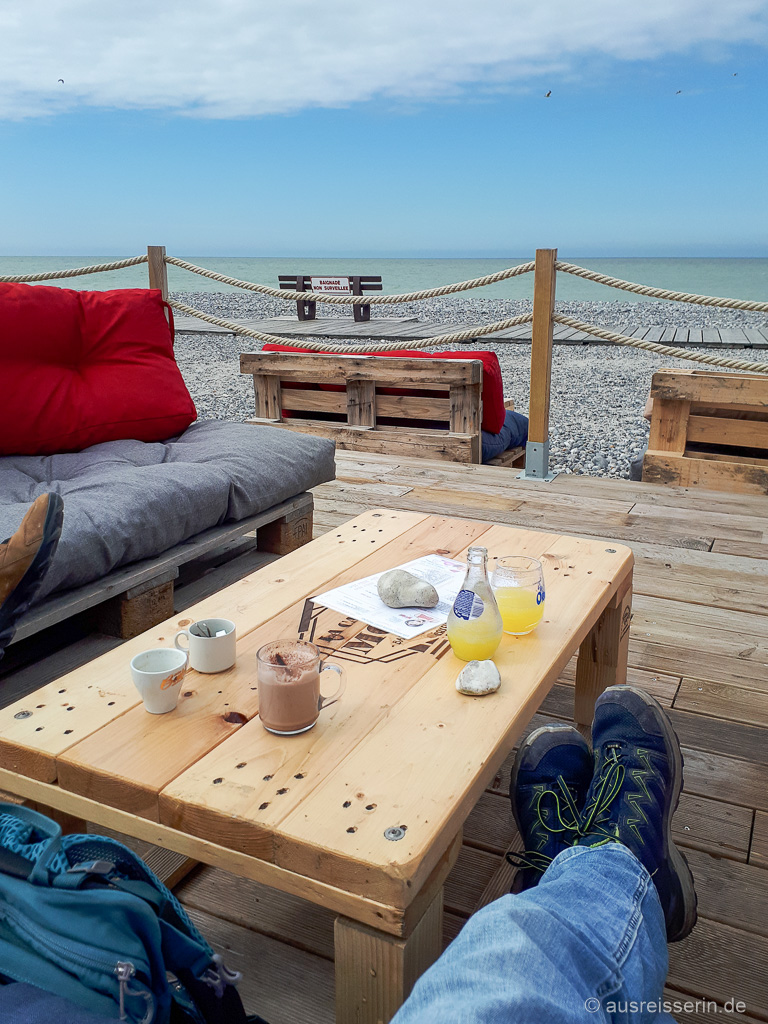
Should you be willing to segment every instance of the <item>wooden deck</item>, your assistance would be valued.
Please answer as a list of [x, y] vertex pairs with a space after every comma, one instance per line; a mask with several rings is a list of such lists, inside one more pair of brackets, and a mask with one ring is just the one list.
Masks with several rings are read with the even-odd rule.
[[[514, 470], [339, 452], [337, 480], [316, 489], [315, 528], [319, 535], [371, 506], [402, 508], [620, 540], [633, 548], [636, 556], [634, 613], [630, 649], [630, 682], [649, 689], [668, 709], [685, 751], [685, 788], [675, 820], [675, 837], [689, 858], [698, 884], [700, 920], [691, 937], [671, 948], [668, 994], [673, 998], [745, 1002], [748, 1012], [721, 1016], [725, 1021], [768, 1021], [768, 611], [768, 506], [764, 497], [739, 496], [565, 475], [548, 484], [517, 480]], [[275, 1024], [333, 1021], [333, 914], [214, 869], [196, 868], [175, 890], [232, 967], [245, 971], [241, 989], [248, 1007]], [[509, 761], [477, 804], [465, 825], [463, 850], [446, 886], [445, 940], [451, 940], [474, 911], [507, 891], [511, 877], [503, 852], [518, 845], [507, 798]], [[0, 693], [3, 704], [118, 643], [90, 632], [86, 619], [14, 645], [1, 665]], [[245, 539], [183, 571], [177, 591], [178, 611], [273, 557], [261, 554]], [[569, 666], [531, 725], [550, 719], [572, 721], [573, 669]], [[681, 1024], [712, 1021], [712, 1009], [676, 1015]]]
[[[473, 324], [433, 324], [419, 321], [414, 317], [372, 318], [369, 322], [357, 323], [350, 317], [327, 317], [301, 322], [294, 316], [280, 316], [267, 319], [245, 318], [231, 318], [233, 322], [252, 329], [292, 339], [315, 337], [356, 340], [410, 340], [434, 337], [442, 334], [472, 329]], [[757, 328], [683, 328], [637, 327], [619, 323], [612, 327], [631, 337], [683, 347], [742, 348], [768, 348], [768, 326]], [[610, 344], [584, 332], [559, 324], [554, 324], [554, 344]], [[176, 333], [233, 333], [224, 328], [215, 327], [193, 317], [178, 315], [174, 318]], [[531, 344], [531, 323], [482, 336], [476, 340], [503, 340]]]

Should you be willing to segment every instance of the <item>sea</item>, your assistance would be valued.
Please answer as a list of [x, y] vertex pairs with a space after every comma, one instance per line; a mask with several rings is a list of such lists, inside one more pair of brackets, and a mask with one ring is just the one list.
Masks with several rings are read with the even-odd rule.
[[[399, 294], [479, 277], [528, 261], [532, 257], [406, 259], [381, 258], [227, 257], [183, 256], [189, 262], [241, 280], [277, 287], [280, 274], [336, 276], [370, 274], [382, 276], [384, 294]], [[713, 296], [768, 301], [768, 258], [589, 258], [560, 254], [560, 259], [619, 279], [663, 288]], [[0, 276], [23, 275], [113, 262], [138, 253], [116, 253], [110, 256], [0, 257]], [[648, 301], [644, 297], [585, 281], [570, 274], [558, 273], [556, 295], [562, 301]], [[98, 290], [147, 286], [146, 264], [130, 268], [52, 282], [63, 287]], [[531, 299], [534, 275], [527, 274], [461, 295], [497, 299]], [[235, 289], [172, 266], [168, 267], [170, 292], [227, 292]]]

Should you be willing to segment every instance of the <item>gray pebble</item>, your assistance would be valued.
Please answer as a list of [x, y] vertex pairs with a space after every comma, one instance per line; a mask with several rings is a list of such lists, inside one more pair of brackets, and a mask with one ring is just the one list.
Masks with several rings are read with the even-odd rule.
[[435, 588], [428, 582], [403, 569], [396, 569], [383, 573], [377, 582], [377, 589], [380, 599], [390, 608], [433, 608], [439, 603], [439, 596]]

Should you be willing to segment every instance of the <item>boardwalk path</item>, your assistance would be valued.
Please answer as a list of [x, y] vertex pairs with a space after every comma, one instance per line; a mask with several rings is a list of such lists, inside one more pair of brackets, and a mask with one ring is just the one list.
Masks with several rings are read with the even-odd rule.
[[[410, 340], [427, 338], [471, 328], [471, 324], [435, 324], [419, 321], [415, 318], [379, 318], [358, 324], [349, 317], [331, 317], [301, 322], [294, 316], [281, 316], [267, 319], [232, 318], [234, 322], [259, 331], [287, 338], [319, 337], [368, 340]], [[757, 328], [693, 328], [631, 327], [624, 330], [620, 323], [614, 327], [634, 338], [679, 346], [746, 348], [768, 348], [768, 326]], [[559, 344], [610, 344], [587, 334], [556, 323], [554, 330], [554, 343]], [[177, 333], [232, 333], [193, 318], [179, 315], [174, 318]], [[531, 344], [531, 324], [524, 325], [484, 336], [480, 340], [505, 340]]]

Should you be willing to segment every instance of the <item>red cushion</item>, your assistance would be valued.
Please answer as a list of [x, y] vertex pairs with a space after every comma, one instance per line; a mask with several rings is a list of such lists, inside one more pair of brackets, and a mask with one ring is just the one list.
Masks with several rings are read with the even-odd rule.
[[173, 356], [173, 320], [166, 320], [165, 310], [170, 311], [159, 290], [137, 289], [91, 292], [50, 287], [0, 283], [0, 378], [3, 382], [3, 398], [0, 404], [0, 454], [48, 454], [80, 450], [98, 443], [119, 439], [162, 441], [185, 430], [196, 418], [196, 410]]
[[[479, 359], [483, 364], [482, 405], [482, 429], [495, 434], [500, 432], [504, 424], [505, 414], [502, 373], [496, 352], [473, 350], [429, 353], [416, 350], [397, 350], [375, 354], [379, 356], [407, 358]], [[275, 344], [265, 344], [262, 351], [284, 351], [305, 352], [310, 350]], [[395, 393], [400, 394], [409, 393], [404, 389], [382, 389], [384, 393]], [[337, 390], [344, 390], [341, 386]]]

